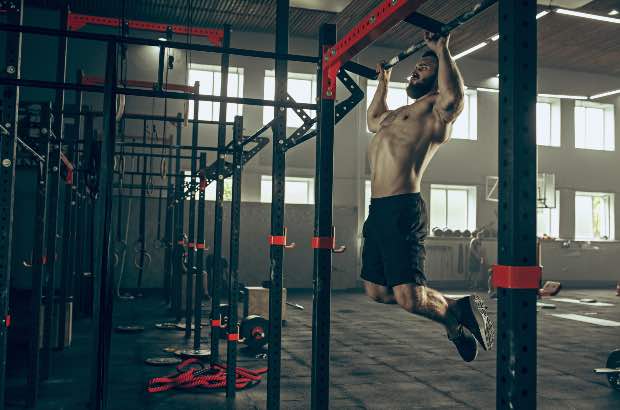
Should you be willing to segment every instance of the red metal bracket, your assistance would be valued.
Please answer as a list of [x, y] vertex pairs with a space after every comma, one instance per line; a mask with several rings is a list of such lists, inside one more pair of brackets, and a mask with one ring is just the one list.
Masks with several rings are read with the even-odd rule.
[[5, 328], [9, 328], [11, 324], [11, 315], [9, 314], [7, 314], [4, 321], [5, 327]]
[[196, 249], [207, 249], [205, 245], [205, 243], [196, 243]]
[[[157, 32], [166, 32], [169, 30], [176, 34], [181, 34], [185, 35], [189, 34], [199, 37], [206, 37], [214, 46], [221, 46], [223, 41], [224, 31], [216, 29], [195, 28], [195, 27], [190, 28], [180, 25], [170, 25], [158, 23], [154, 23], [136, 20], [125, 20], [129, 28]], [[69, 30], [76, 31], [81, 29], [89, 24], [113, 27], [120, 27], [122, 23], [121, 19], [96, 16], [73, 13], [69, 13], [67, 25]]]
[[333, 46], [323, 50], [323, 70], [322, 97], [328, 99], [334, 99], [336, 92], [336, 75], [341, 66], [372, 43], [382, 35], [416, 11], [426, 0], [384, 0], [346, 35]]
[[67, 173], [65, 177], [65, 181], [67, 185], [72, 185], [73, 183], [74, 167], [73, 165], [65, 155], [61, 152], [60, 154], [60, 158], [67, 170]]
[[278, 236], [272, 236], [271, 234], [268, 238], [269, 245], [282, 246], [288, 249], [294, 248], [296, 245], [295, 243], [287, 244], [287, 228], [284, 228], [284, 235]]
[[495, 288], [518, 289], [539, 289], [542, 276], [542, 266], [516, 266], [494, 265], [493, 264], [492, 283]]
[[341, 246], [337, 247], [336, 244], [335, 227], [332, 227], [332, 237], [313, 237], [311, 242], [312, 248], [317, 249], [329, 249], [336, 253], [342, 253], [346, 250], [346, 246]]

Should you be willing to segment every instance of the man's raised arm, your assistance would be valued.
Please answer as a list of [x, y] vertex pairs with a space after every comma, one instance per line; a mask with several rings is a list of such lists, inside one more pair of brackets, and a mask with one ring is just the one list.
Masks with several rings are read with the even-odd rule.
[[387, 90], [390, 78], [391, 70], [384, 70], [380, 64], [376, 67], [379, 73], [377, 90], [376, 91], [367, 112], [367, 123], [369, 131], [376, 133], [378, 130], [381, 123], [389, 111], [387, 105]]
[[438, 90], [439, 94], [433, 110], [442, 122], [449, 123], [454, 122], [463, 109], [464, 90], [464, 86], [462, 77], [455, 62], [450, 54], [448, 46], [449, 40], [449, 35], [444, 37], [434, 37], [432, 33], [426, 32], [425, 37], [427, 45], [437, 56], [439, 65], [438, 70]]

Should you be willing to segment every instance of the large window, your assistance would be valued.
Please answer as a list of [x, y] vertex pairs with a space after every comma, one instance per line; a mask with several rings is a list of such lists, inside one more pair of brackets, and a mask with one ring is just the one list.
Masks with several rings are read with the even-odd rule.
[[537, 108], [537, 145], [559, 147], [560, 145], [560, 132], [561, 122], [560, 118], [561, 112], [560, 100], [555, 98], [547, 98], [539, 97], [536, 108]]
[[[217, 184], [215, 180], [205, 188], [205, 200], [210, 201], [215, 201], [216, 197], [216, 188]], [[224, 186], [223, 201], [232, 201], [232, 178], [224, 179]], [[191, 171], [186, 171], [183, 173], [187, 176], [184, 179], [187, 186], [183, 189], [187, 190], [191, 181]], [[195, 198], [199, 200], [199, 192], [198, 189], [195, 193]], [[199, 178], [195, 178], [196, 186], [200, 185], [199, 184]]]
[[[314, 178], [285, 177], [285, 203], [292, 204], [314, 204]], [[264, 174], [261, 178], [260, 201], [264, 203], [270, 203], [272, 200], [272, 177]]]
[[540, 237], [547, 236], [555, 238], [559, 238], [559, 218], [560, 194], [559, 190], [556, 190], [555, 208], [537, 208], [537, 236]]
[[614, 239], [614, 195], [606, 193], [575, 192], [575, 239], [588, 240], [603, 240]]
[[[200, 82], [200, 94], [221, 96], [221, 67], [217, 66], [196, 64], [192, 63], [189, 70], [188, 77], [188, 85], [193, 86], [197, 80]], [[227, 96], [232, 97], [243, 97], [243, 87], [244, 81], [243, 68], [229, 67]], [[219, 114], [220, 102], [200, 101], [199, 106], [199, 119], [209, 121], [219, 121]], [[227, 121], [232, 122], [237, 115], [242, 115], [243, 106], [240, 104], [227, 104]], [[189, 102], [189, 117], [193, 120], [194, 103], [191, 99]]]
[[468, 90], [465, 91], [464, 102], [464, 108], [462, 112], [454, 123], [451, 138], [458, 139], [477, 140], [477, 94], [476, 90]]
[[[288, 94], [298, 103], [316, 103], [316, 76], [311, 74], [295, 73], [288, 73], [287, 90]], [[275, 72], [272, 70], [267, 70], [265, 75], [264, 88], [264, 98], [272, 101], [275, 97]], [[302, 126], [303, 122], [299, 116], [290, 107], [287, 111], [287, 127], [294, 128], [298, 128]], [[274, 117], [274, 107], [263, 106], [263, 124], [268, 124]], [[314, 111], [305, 110], [306, 114], [312, 118], [316, 117]]]
[[441, 229], [446, 228], [454, 230], [474, 230], [476, 226], [476, 186], [431, 185], [430, 210], [430, 225], [431, 229], [436, 227]]
[[585, 101], [575, 101], [575, 144], [576, 148], [612, 151], [615, 151], [614, 116], [614, 106], [610, 104], [602, 104]]

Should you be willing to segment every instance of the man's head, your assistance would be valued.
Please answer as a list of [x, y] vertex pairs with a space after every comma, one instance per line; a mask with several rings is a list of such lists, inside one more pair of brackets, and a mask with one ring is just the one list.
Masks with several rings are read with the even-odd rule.
[[422, 58], [418, 61], [410, 77], [407, 89], [407, 93], [410, 98], [417, 99], [431, 92], [435, 87], [437, 82], [438, 66], [438, 57], [434, 52], [429, 50], [423, 54]]

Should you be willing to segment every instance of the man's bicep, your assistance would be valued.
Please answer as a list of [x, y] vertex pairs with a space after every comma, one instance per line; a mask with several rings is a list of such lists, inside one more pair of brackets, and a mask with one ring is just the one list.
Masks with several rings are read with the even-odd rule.
[[379, 130], [380, 126], [383, 121], [392, 111], [388, 110], [378, 116], [372, 116], [368, 115], [367, 119], [367, 123], [369, 131], [373, 132], [377, 132]]

